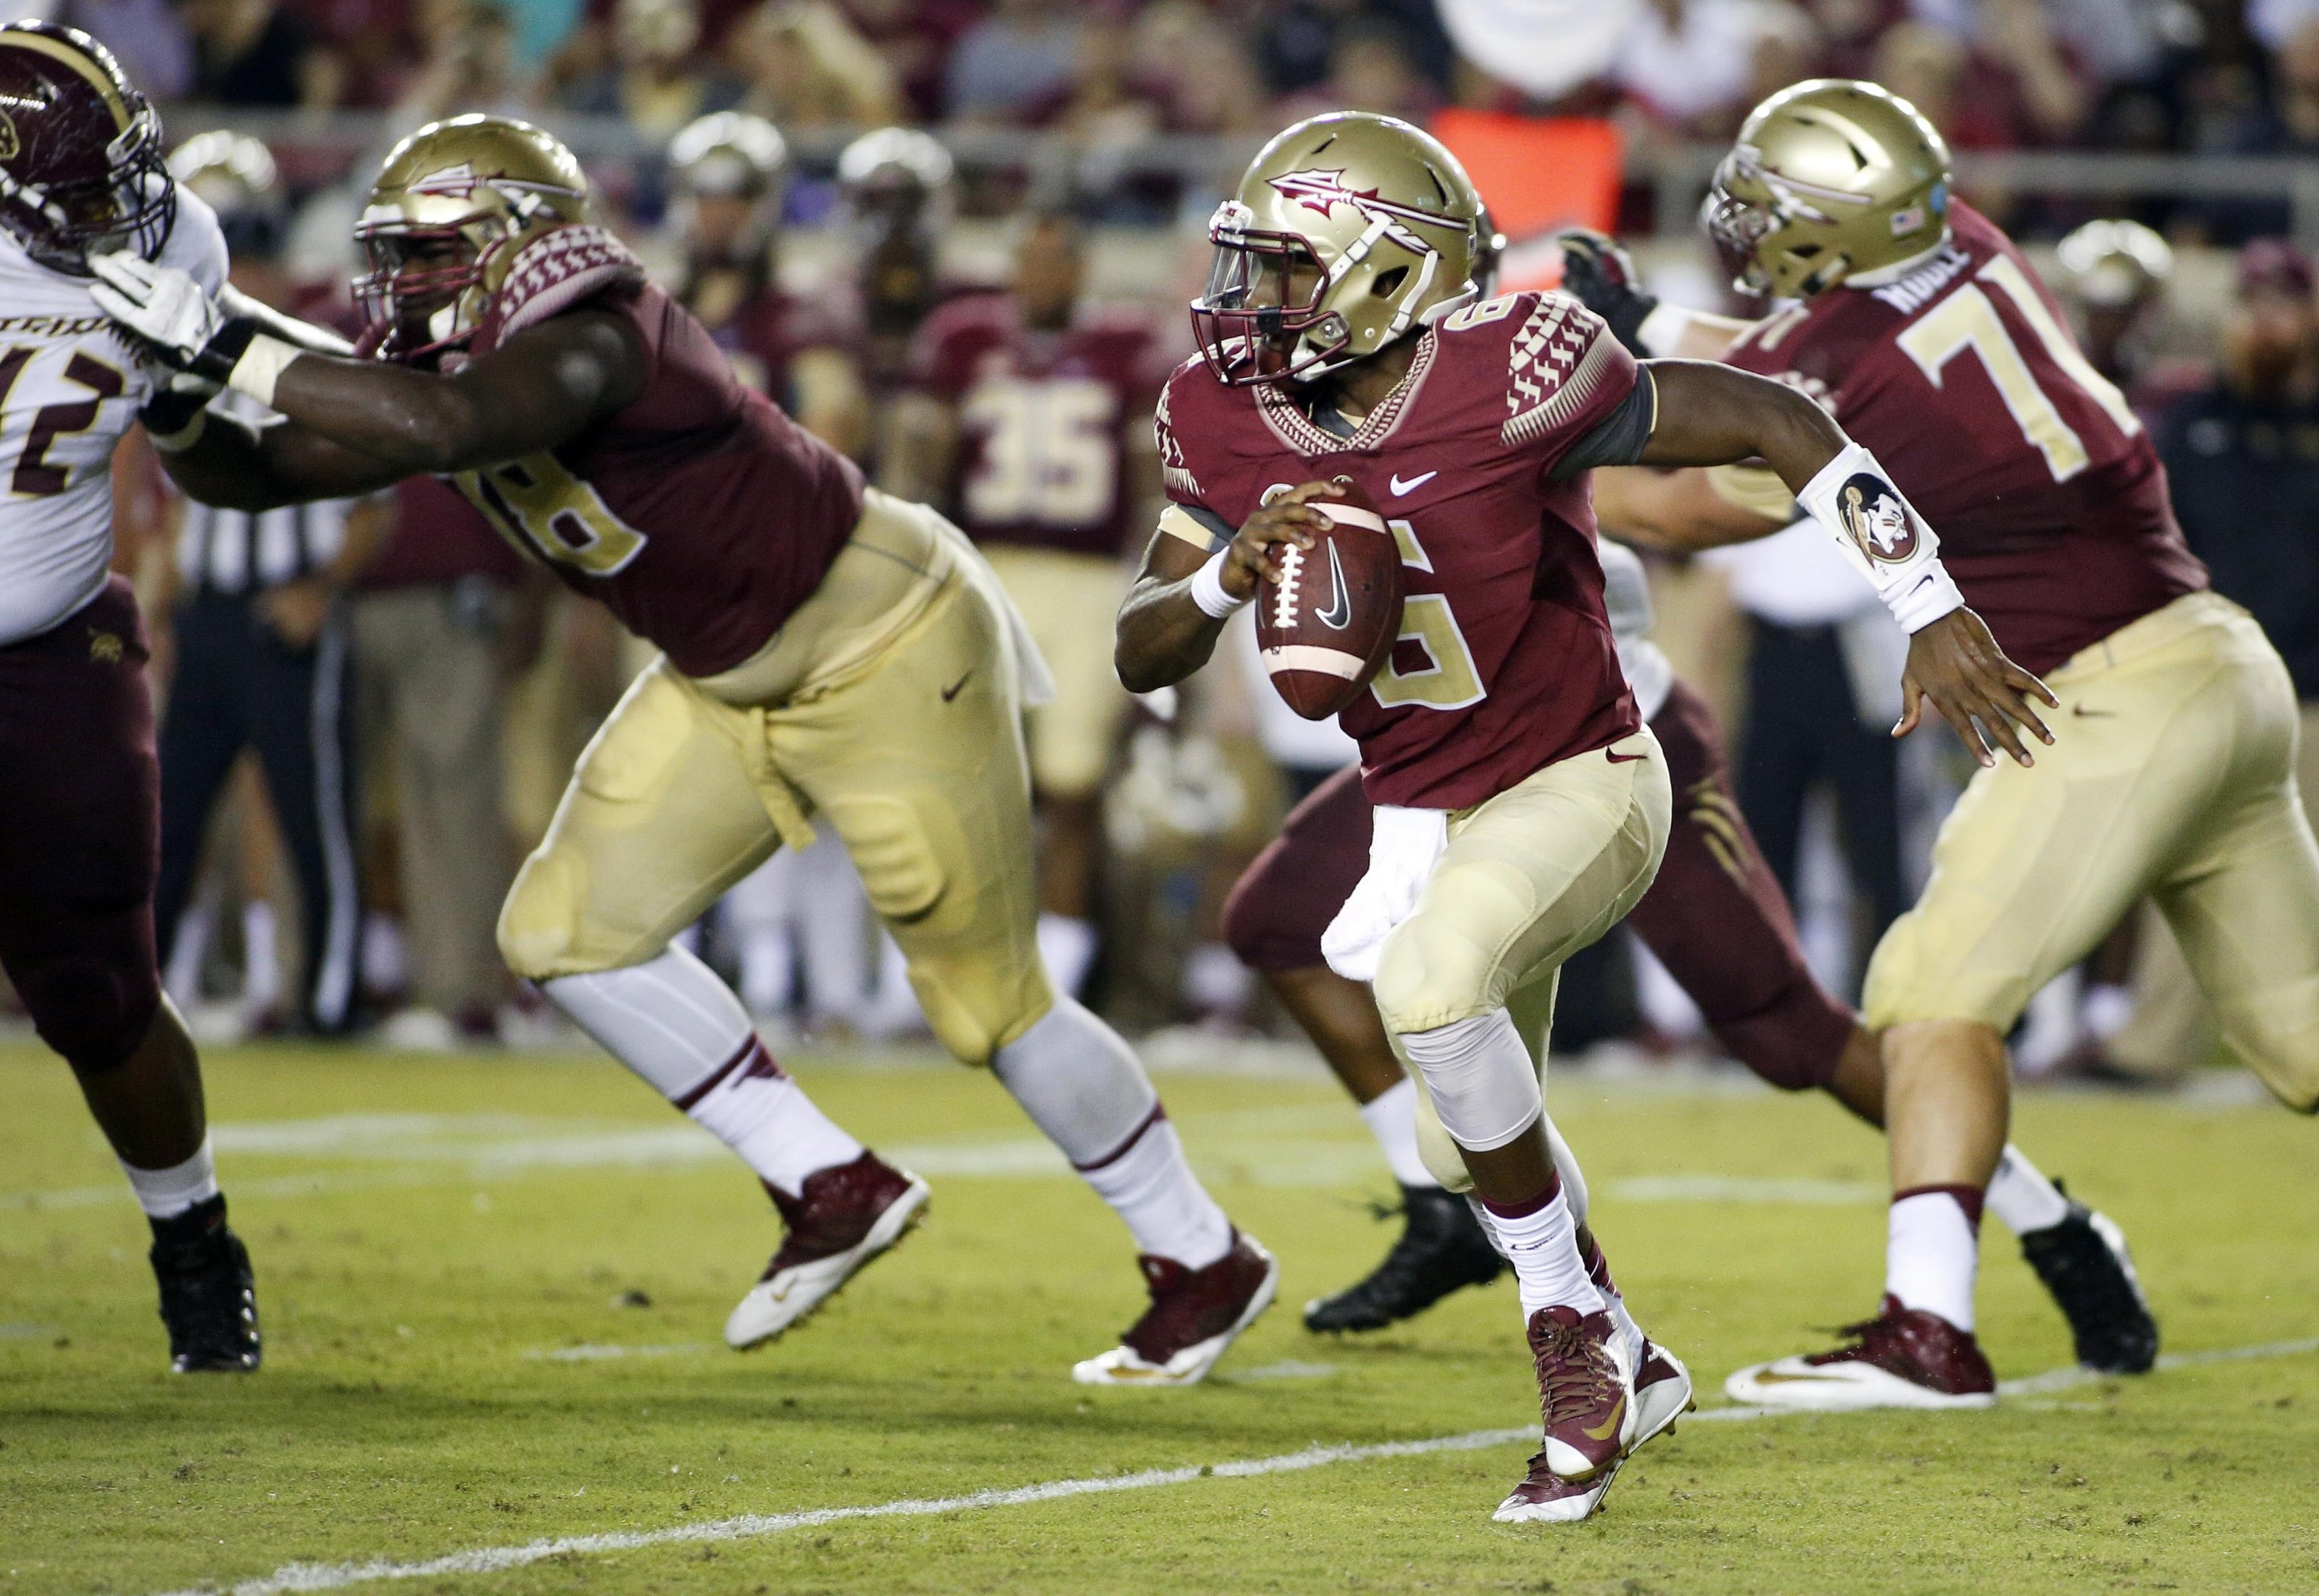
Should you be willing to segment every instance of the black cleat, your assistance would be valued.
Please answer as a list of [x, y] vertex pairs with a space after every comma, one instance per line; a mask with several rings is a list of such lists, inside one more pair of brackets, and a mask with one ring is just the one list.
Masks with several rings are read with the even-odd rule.
[[149, 1256], [159, 1287], [159, 1312], [168, 1330], [172, 1372], [248, 1372], [260, 1366], [261, 1348], [251, 1266], [242, 1241], [227, 1227], [224, 1198], [219, 1195], [171, 1219], [149, 1221], [154, 1238]]
[[1464, 1198], [1437, 1187], [1403, 1187], [1404, 1231], [1377, 1267], [1365, 1278], [1335, 1295], [1308, 1303], [1304, 1312], [1304, 1327], [1313, 1331], [1370, 1331], [1414, 1316], [1457, 1289], [1490, 1283], [1507, 1267]]
[[2036, 1272], [2070, 1324], [2080, 1364], [2108, 1375], [2147, 1373], [2157, 1357], [2161, 1334], [2141, 1287], [2123, 1232], [2112, 1220], [2071, 1199], [2065, 1220], [2019, 1238], [2025, 1258]]

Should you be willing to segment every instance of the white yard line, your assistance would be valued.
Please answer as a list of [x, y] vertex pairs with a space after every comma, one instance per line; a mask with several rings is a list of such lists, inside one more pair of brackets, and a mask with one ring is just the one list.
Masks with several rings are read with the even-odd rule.
[[[931, 1516], [1189, 1483], [1203, 1478], [1251, 1478], [1374, 1459], [1481, 1449], [1531, 1441], [1537, 1429], [1527, 1425], [1404, 1441], [1316, 1446], [1298, 1452], [1211, 1465], [1064, 1480], [936, 1498], [916, 1498], [769, 1515], [754, 1514], [656, 1529], [559, 1537], [506, 1546], [473, 1548], [421, 1561], [285, 1564], [270, 1574], [224, 1586], [205, 1582], [185, 1587], [169, 1596], [284, 1596], [336, 1591], [370, 1582], [497, 1573], [519, 1568], [551, 1558], [681, 1545], [736, 1541], [851, 1520]], [[2319, 1337], [2162, 1357], [2161, 1370], [2319, 1352]], [[2008, 1395], [2043, 1393], [2107, 1378], [2072, 1366], [2005, 1383], [1999, 1389]], [[1692, 1420], [1743, 1421], [1791, 1416], [1788, 1410], [1736, 1406], [1704, 1410], [1690, 1416]]]

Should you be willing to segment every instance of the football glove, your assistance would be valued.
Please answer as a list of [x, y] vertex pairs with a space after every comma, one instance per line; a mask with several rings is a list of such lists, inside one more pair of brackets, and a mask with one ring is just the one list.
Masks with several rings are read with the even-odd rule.
[[1588, 229], [1572, 229], [1557, 236], [1564, 257], [1563, 290], [1602, 319], [1620, 343], [1639, 359], [1651, 357], [1641, 339], [1641, 324], [1660, 302], [1639, 288], [1640, 275], [1626, 247], [1609, 235]]
[[131, 253], [117, 252], [91, 257], [91, 268], [97, 280], [90, 292], [99, 309], [139, 338], [159, 364], [212, 385], [212, 392], [225, 385], [258, 330], [255, 318], [228, 314], [201, 284], [183, 270], [153, 263]]

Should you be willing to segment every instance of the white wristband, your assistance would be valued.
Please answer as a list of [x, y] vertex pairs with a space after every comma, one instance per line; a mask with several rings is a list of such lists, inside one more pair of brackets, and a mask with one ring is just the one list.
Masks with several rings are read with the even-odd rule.
[[1829, 532], [1845, 555], [1869, 581], [1903, 628], [1912, 633], [1964, 605], [1963, 597], [1938, 559], [1938, 538], [1864, 446], [1850, 442], [1797, 495], [1798, 502]]
[[236, 363], [228, 379], [228, 385], [271, 408], [276, 383], [282, 372], [304, 351], [262, 332], [254, 337]]
[[1247, 599], [1233, 598], [1223, 586], [1221, 575], [1228, 551], [1218, 551], [1195, 573], [1190, 581], [1190, 597], [1202, 612], [1214, 618], [1223, 619], [1253, 600], [1253, 593]]

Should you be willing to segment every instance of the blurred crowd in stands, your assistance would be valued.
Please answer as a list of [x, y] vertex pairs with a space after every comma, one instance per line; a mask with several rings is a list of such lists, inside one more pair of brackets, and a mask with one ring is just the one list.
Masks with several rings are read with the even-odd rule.
[[[1820, 71], [1872, 75], [1918, 103], [1959, 146], [2319, 154], [2319, 0], [1638, 0], [1606, 73], [1544, 106], [1459, 58], [1429, 0], [1070, 5], [1027, 0], [64, 0], [63, 14], [110, 41], [184, 127], [228, 107], [383, 109], [386, 125], [316, 165], [293, 120], [267, 122], [276, 149], [223, 130], [189, 141], [176, 166], [221, 211], [245, 290], [318, 318], [345, 318], [345, 242], [380, 139], [463, 110], [611, 118], [634, 129], [645, 159], [592, 165], [610, 214], [755, 383], [892, 490], [934, 502], [988, 545], [1029, 546], [1015, 574], [1058, 596], [1031, 617], [1078, 623], [1040, 643], [1078, 678], [1106, 681], [1111, 600], [1155, 512], [1149, 418], [1158, 374], [1189, 350], [1180, 306], [1203, 263], [1197, 194], [1141, 208], [1018, 181], [979, 187], [921, 124], [1059, 130], [1088, 145], [1184, 131], [1257, 138], [1322, 107], [1557, 109], [1616, 120], [1629, 145], [1725, 139], [1762, 93]], [[515, 862], [543, 832], [573, 758], [645, 657], [608, 618], [526, 569], [449, 488], [422, 481], [372, 501], [275, 520], [188, 510], [146, 464], [128, 541], [160, 638], [158, 679], [196, 654], [163, 719], [169, 985], [212, 1032], [384, 1030], [402, 1045], [487, 1043], [546, 1023], [500, 972], [490, 922]], [[2157, 200], [2050, 206], [2037, 257], [2097, 367], [2125, 388], [2161, 446], [2192, 544], [2279, 643], [2307, 702], [2305, 792], [2319, 789], [2319, 305], [2281, 203]], [[1222, 895], [1294, 800], [1351, 756], [1350, 744], [1281, 709], [1247, 647], [1243, 672], [1205, 672], [1180, 703], [1083, 703], [1041, 753], [1042, 944], [1061, 976], [1127, 1025], [1274, 1026], [1221, 934]], [[1849, 656], [1883, 613], [1810, 533], [1728, 561], [1653, 566], [1662, 641], [1733, 727], [1741, 801], [1797, 902], [1812, 960], [1833, 988], [1854, 992], [1863, 952], [1920, 879], [1930, 834], [1962, 776], [1944, 738], [1890, 744], [1888, 710], [1808, 715], [1779, 662]], [[826, 843], [750, 878], [692, 933], [768, 1023], [836, 1038], [907, 1035], [916, 1009], [841, 852]], [[2164, 1078], [2208, 1046], [2170, 939], [2152, 919], [2041, 997], [2016, 1043], [2026, 1068]], [[1557, 1043], [1693, 1044], [1697, 1016], [1631, 939], [1611, 938], [1572, 967]], [[1641, 243], [1663, 289], [1693, 299], [1713, 288], [1689, 231]], [[325, 239], [324, 269], [297, 257], [302, 229]]]
[[701, 113], [741, 106], [795, 128], [912, 122], [1060, 129], [1096, 140], [1171, 131], [1262, 133], [1313, 108], [1347, 106], [1411, 114], [1449, 104], [1620, 115], [1642, 129], [1710, 139], [1728, 136], [1750, 104], [1782, 84], [1818, 74], [1873, 77], [1918, 104], [1962, 148], [2050, 147], [2188, 151], [2298, 151], [2319, 147], [2319, 0], [1636, 0], [1604, 70], [1546, 105], [1457, 53], [1431, 0], [54, 0], [53, 14], [113, 41], [132, 76], [160, 101], [245, 108], [541, 107], [618, 113], [663, 137]]

